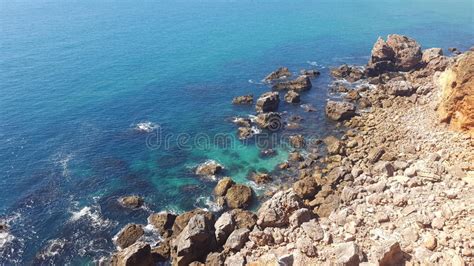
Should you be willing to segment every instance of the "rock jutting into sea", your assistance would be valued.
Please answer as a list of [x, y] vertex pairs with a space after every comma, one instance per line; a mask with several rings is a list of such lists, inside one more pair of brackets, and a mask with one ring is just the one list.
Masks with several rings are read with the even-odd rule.
[[[474, 126], [474, 75], [473, 52], [455, 53], [450, 57], [444, 55], [440, 48], [422, 49], [414, 39], [400, 35], [389, 35], [386, 41], [380, 37], [373, 47], [368, 64], [364, 66], [342, 66], [333, 69], [332, 75], [336, 82], [347, 82], [344, 92], [336, 90], [343, 100], [327, 101], [326, 111], [328, 122], [339, 128], [332, 135], [322, 137], [318, 142], [324, 149], [316, 149], [307, 143], [303, 135], [292, 133], [288, 138], [291, 149], [288, 159], [277, 167], [294, 177], [286, 187], [271, 193], [255, 212], [247, 210], [255, 195], [251, 187], [234, 182], [231, 177], [221, 178], [214, 187], [213, 197], [224, 207], [219, 216], [205, 210], [197, 209], [176, 216], [164, 213], [154, 214], [148, 220], [163, 235], [163, 240], [154, 247], [140, 241], [142, 225], [129, 224], [117, 234], [116, 244], [123, 249], [112, 255], [112, 265], [152, 265], [158, 261], [170, 261], [172, 265], [468, 265], [474, 264], [474, 251], [472, 225], [474, 209], [474, 153], [472, 137]], [[254, 122], [263, 128], [271, 129], [278, 123], [278, 130], [287, 130], [281, 125], [282, 115], [275, 112], [279, 102], [278, 92], [267, 92], [257, 102], [258, 115]], [[271, 183], [278, 176], [256, 171], [249, 178], [259, 184]], [[283, 68], [269, 75], [266, 80], [286, 79], [291, 73]], [[218, 167], [208, 165], [199, 172], [215, 175]], [[287, 80], [280, 82], [281, 89], [296, 85]], [[287, 122], [311, 123], [294, 117]], [[241, 127], [250, 127], [252, 122], [243, 119]]]

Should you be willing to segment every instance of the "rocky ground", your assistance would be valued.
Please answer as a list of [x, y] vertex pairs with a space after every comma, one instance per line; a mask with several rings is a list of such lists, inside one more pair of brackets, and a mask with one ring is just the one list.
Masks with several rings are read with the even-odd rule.
[[[289, 141], [295, 150], [279, 168], [295, 173], [297, 181], [289, 188], [277, 192], [254, 213], [242, 209], [248, 205], [252, 192], [246, 186], [235, 184], [228, 178], [221, 179], [215, 189], [216, 199], [229, 209], [218, 216], [203, 210], [195, 210], [177, 216], [166, 213], [153, 214], [148, 221], [163, 235], [164, 241], [155, 248], [139, 241], [143, 231], [140, 225], [129, 225], [118, 234], [116, 242], [120, 249], [110, 262], [115, 265], [149, 265], [170, 259], [173, 265], [317, 265], [324, 264], [359, 265], [474, 265], [474, 144], [472, 130], [472, 98], [474, 94], [474, 52], [446, 57], [439, 48], [421, 51], [420, 45], [408, 37], [391, 34], [386, 40], [379, 39], [373, 48], [371, 59], [366, 67], [342, 66], [333, 70], [335, 91], [342, 91], [343, 101], [329, 101], [326, 110], [329, 118], [337, 121], [344, 133], [341, 137], [331, 136], [322, 140], [323, 150], [308, 143], [315, 143], [295, 134]], [[256, 102], [261, 124], [271, 128], [272, 121], [267, 121], [269, 116], [277, 117], [278, 94], [268, 93]], [[296, 93], [308, 89], [309, 78], [301, 77], [272, 86], [276, 90], [286, 89]], [[285, 67], [267, 76], [266, 80], [285, 78], [292, 74]], [[211, 176], [219, 167], [209, 164], [201, 171]], [[267, 176], [256, 175], [255, 179], [264, 182], [272, 179]], [[137, 205], [135, 200], [128, 204]], [[241, 102], [252, 103], [246, 99]]]

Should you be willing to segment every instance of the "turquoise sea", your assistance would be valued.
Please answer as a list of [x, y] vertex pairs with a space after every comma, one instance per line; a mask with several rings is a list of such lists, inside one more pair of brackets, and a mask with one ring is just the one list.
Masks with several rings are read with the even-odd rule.
[[[319, 137], [332, 133], [334, 124], [325, 119], [323, 107], [328, 95], [328, 68], [344, 63], [365, 64], [376, 37], [394, 33], [409, 35], [426, 47], [456, 47], [464, 51], [474, 44], [474, 5], [472, 0], [362, 0], [302, 1], [260, 0], [223, 1], [218, 0], [158, 1], [85, 1], [0, 0], [0, 218], [9, 225], [9, 235], [0, 234], [0, 265], [49, 264], [91, 264], [114, 251], [112, 236], [127, 222], [145, 223], [150, 212], [166, 210], [180, 212], [197, 207], [213, 208], [209, 196], [215, 182], [199, 178], [193, 174], [193, 167], [209, 159], [217, 160], [225, 166], [225, 174], [243, 183], [249, 183], [246, 177], [249, 171], [270, 171], [287, 157], [288, 150], [279, 147], [276, 157], [262, 158], [255, 143], [243, 143], [235, 139], [230, 147], [193, 143], [197, 136], [214, 136], [218, 134], [235, 134], [237, 128], [229, 121], [233, 116], [253, 114], [254, 108], [231, 106], [233, 96], [251, 93], [256, 96], [270, 89], [260, 82], [265, 75], [280, 66], [286, 66], [296, 73], [302, 68], [319, 70], [323, 73], [314, 81], [312, 90], [302, 95], [302, 102], [316, 105], [317, 112], [304, 113], [300, 107], [281, 104], [281, 111], [303, 115], [305, 119], [301, 133]], [[118, 207], [117, 197], [136, 193], [145, 198], [147, 207], [132, 211]], [[134, 127], [144, 121], [159, 127], [162, 136], [170, 136], [169, 146], [157, 141], [153, 133], [138, 132]]]

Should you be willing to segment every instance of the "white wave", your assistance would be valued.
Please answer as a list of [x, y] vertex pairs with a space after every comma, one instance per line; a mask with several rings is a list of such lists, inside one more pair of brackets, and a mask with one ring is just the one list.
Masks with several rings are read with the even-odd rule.
[[260, 134], [261, 132], [261, 131], [258, 127], [254, 126], [251, 127], [252, 133], [252, 134], [257, 135], [255, 134]]
[[0, 232], [0, 249], [2, 249], [8, 243], [12, 242], [15, 238], [7, 229], [6, 231]]
[[47, 245], [44, 249], [38, 256], [43, 259], [45, 259], [49, 257], [53, 257], [60, 254], [60, 252], [64, 247], [66, 243], [66, 240], [64, 239], [52, 239], [54, 240], [49, 240]]
[[201, 196], [197, 198], [195, 203], [195, 207], [199, 207], [204, 209], [208, 211], [215, 212], [222, 210], [222, 206], [220, 206], [208, 196]]
[[110, 226], [114, 224], [112, 221], [102, 217], [102, 215], [99, 207], [97, 206], [86, 206], [77, 211], [70, 211], [71, 215], [71, 216], [69, 220], [71, 222], [76, 222], [82, 219], [86, 219], [90, 221], [92, 227], [97, 228], [102, 228]]
[[159, 125], [149, 121], [144, 121], [146, 122], [141, 122], [137, 123], [134, 127], [134, 130], [141, 132], [148, 133], [153, 131], [159, 127]]
[[320, 69], [324, 69], [326, 67], [322, 65], [315, 61], [307, 61], [306, 63], [312, 66], [316, 67]]
[[248, 115], [248, 116], [252, 123], [256, 123], [255, 122], [257, 118], [257, 116], [253, 115]]
[[154, 246], [158, 243], [162, 241], [163, 239], [158, 231], [153, 225], [149, 224], [147, 224], [147, 225], [143, 227], [144, 231], [144, 235], [141, 237], [140, 237], [139, 241], [145, 243], [150, 244], [150, 246]]

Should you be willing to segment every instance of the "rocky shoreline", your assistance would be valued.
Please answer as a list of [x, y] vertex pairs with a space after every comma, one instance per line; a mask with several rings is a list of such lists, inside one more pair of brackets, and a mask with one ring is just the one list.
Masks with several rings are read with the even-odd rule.
[[[294, 148], [287, 161], [282, 163], [279, 168], [294, 174], [296, 181], [287, 188], [283, 188], [262, 204], [256, 213], [246, 210], [254, 194], [248, 186], [234, 183], [231, 178], [221, 178], [214, 191], [216, 201], [226, 210], [218, 215], [198, 209], [178, 215], [163, 212], [150, 215], [148, 222], [162, 235], [163, 241], [153, 247], [141, 241], [144, 231], [142, 225], [129, 224], [116, 235], [115, 242], [119, 250], [109, 261], [111, 265], [150, 265], [170, 261], [174, 265], [306, 265], [334, 264], [343, 265], [436, 265], [440, 264], [469, 265], [474, 263], [474, 139], [474, 52], [454, 53], [448, 58], [441, 49], [433, 48], [422, 51], [420, 46], [415, 40], [399, 35], [389, 35], [386, 41], [379, 37], [374, 46], [367, 66], [343, 66], [333, 69], [331, 73], [335, 80], [332, 89], [345, 100], [328, 102], [325, 110], [328, 118], [336, 121], [344, 132], [343, 137], [330, 136], [318, 142], [320, 146], [300, 135], [291, 136], [288, 143]], [[237, 121], [239, 139], [252, 137], [252, 127], [256, 126], [264, 130], [276, 131], [290, 126], [291, 121], [283, 121], [278, 109], [280, 98], [290, 103], [298, 103], [302, 92], [311, 88], [311, 80], [320, 74], [316, 71], [302, 71], [300, 76], [290, 80], [292, 73], [286, 68], [280, 68], [263, 79], [274, 90], [261, 95], [255, 102], [257, 115], [254, 121], [243, 118]], [[211, 160], [196, 168], [196, 174], [213, 177], [224, 167]], [[254, 101], [253, 94], [234, 98], [233, 104], [251, 105]], [[266, 173], [255, 173], [252, 177], [256, 183], [270, 182], [272, 178]], [[143, 203], [137, 198], [121, 199], [122, 204], [135, 208]], [[287, 91], [284, 97], [280, 97], [281, 90]]]

